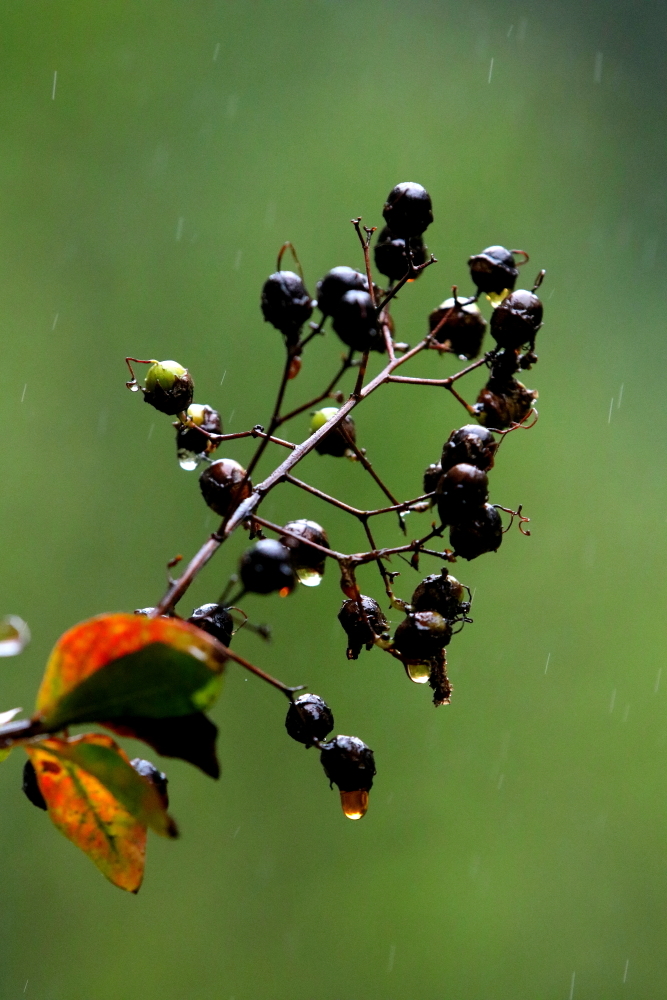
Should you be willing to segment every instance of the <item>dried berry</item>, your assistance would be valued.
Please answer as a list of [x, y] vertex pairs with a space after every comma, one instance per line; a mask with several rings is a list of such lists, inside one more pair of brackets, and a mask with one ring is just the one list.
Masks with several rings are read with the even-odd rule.
[[423, 477], [423, 489], [425, 494], [434, 492], [442, 475], [442, 469], [440, 463], [435, 463], [428, 466], [425, 471]]
[[348, 640], [347, 659], [357, 659], [364, 644], [367, 649], [371, 649], [377, 637], [385, 633], [388, 627], [387, 621], [377, 602], [372, 598], [361, 595], [361, 605], [363, 609], [363, 613], [356, 601], [352, 599], [345, 600], [338, 615], [338, 620], [347, 634]]
[[289, 735], [295, 740], [308, 746], [325, 739], [334, 727], [334, 718], [330, 708], [323, 699], [314, 694], [306, 693], [296, 698], [290, 706], [286, 717], [285, 726]]
[[429, 320], [429, 329], [432, 334], [435, 330], [435, 340], [443, 345], [448, 341], [450, 351], [463, 359], [471, 360], [480, 354], [486, 326], [486, 321], [475, 303], [452, 298], [448, 298], [430, 313]]
[[493, 467], [495, 453], [498, 446], [490, 431], [483, 427], [471, 424], [452, 432], [443, 449], [441, 461], [441, 466], [444, 473], [454, 466], [461, 463], [472, 465], [483, 471], [487, 471]]
[[196, 608], [188, 619], [190, 623], [211, 635], [224, 645], [229, 647], [234, 630], [234, 622], [228, 611], [224, 606], [214, 603], [209, 603]]
[[330, 784], [336, 784], [340, 790], [343, 812], [349, 818], [355, 820], [362, 818], [368, 807], [368, 794], [372, 786], [376, 771], [373, 752], [363, 741], [356, 737], [340, 735], [321, 749], [320, 760]]
[[377, 314], [370, 295], [367, 291], [353, 290], [345, 293], [337, 304], [333, 313], [333, 328], [343, 342], [354, 350], [362, 352], [370, 349], [383, 354], [386, 348], [384, 337], [378, 327]]
[[474, 515], [477, 509], [482, 506], [488, 498], [488, 478], [485, 472], [467, 463], [461, 463], [446, 471], [440, 479], [436, 492], [436, 501], [442, 524], [454, 524]]
[[252, 491], [252, 484], [250, 479], [245, 479], [246, 473], [242, 466], [237, 462], [231, 459], [220, 459], [210, 464], [202, 473], [199, 480], [200, 488], [205, 501], [211, 509], [222, 517], [227, 517], [240, 502], [248, 498]]
[[387, 225], [393, 233], [402, 238], [421, 236], [433, 220], [432, 204], [430, 196], [423, 186], [414, 182], [404, 182], [395, 186], [389, 194], [383, 210], [383, 216]]
[[487, 428], [501, 430], [524, 421], [529, 414], [538, 396], [538, 391], [527, 389], [524, 384], [512, 377], [502, 380], [492, 376], [480, 393], [474, 408], [478, 421]]
[[444, 567], [441, 572], [427, 576], [416, 588], [411, 599], [411, 605], [414, 611], [431, 611], [438, 612], [445, 620], [452, 621], [469, 610], [470, 604], [464, 601], [465, 589], [456, 578], [450, 575]]
[[404, 659], [419, 662], [435, 658], [449, 642], [452, 636], [452, 626], [442, 615], [435, 611], [427, 610], [410, 613], [398, 627], [394, 636], [394, 646]]
[[[290, 535], [285, 534], [278, 539], [290, 552], [292, 564], [300, 582], [311, 587], [319, 585], [324, 572], [327, 557], [320, 551], [303, 542], [298, 541]], [[330, 548], [326, 533], [320, 525], [313, 521], [305, 519], [300, 519], [286, 523], [285, 528], [309, 541], [326, 548]]]
[[193, 404], [188, 407], [186, 414], [190, 422], [197, 426], [193, 427], [185, 427], [179, 422], [175, 425], [177, 429], [176, 435], [177, 457], [182, 468], [192, 470], [196, 468], [201, 456], [210, 454], [219, 446], [207, 434], [222, 434], [222, 424], [220, 414], [213, 408], [205, 404]]
[[[398, 281], [405, 276], [409, 268], [405, 239], [392, 232], [388, 227], [384, 227], [378, 235], [374, 250], [374, 259], [378, 270], [392, 281]], [[409, 238], [409, 245], [412, 255], [413, 266], [419, 266], [425, 262], [426, 256], [426, 248], [420, 235]]]
[[[353, 419], [347, 416], [341, 421], [346, 433], [342, 431], [340, 426], [334, 427], [331, 432], [323, 437], [314, 448], [321, 456], [326, 454], [336, 457], [341, 457], [351, 454], [349, 441], [356, 442], [356, 431]], [[338, 413], [338, 407], [325, 407], [315, 412], [312, 416], [309, 430], [313, 433], [318, 430]]]
[[290, 551], [275, 539], [262, 539], [245, 551], [240, 562], [240, 579], [246, 591], [262, 594], [280, 592], [281, 596], [285, 596], [293, 590], [296, 584], [296, 576], [290, 560]]
[[518, 273], [513, 253], [502, 246], [492, 246], [485, 249], [481, 253], [470, 257], [468, 261], [472, 280], [481, 293], [501, 295], [505, 290], [512, 291], [515, 285]]
[[167, 789], [168, 779], [165, 773], [160, 771], [156, 766], [149, 761], [141, 758], [135, 758], [130, 761], [131, 766], [143, 777], [150, 781], [152, 785], [156, 788], [162, 800], [165, 809], [169, 807], [169, 798]]
[[192, 402], [194, 389], [194, 383], [188, 371], [175, 361], [169, 360], [161, 362], [153, 362], [146, 375], [144, 394], [144, 400], [161, 412], [170, 415], [175, 415], [187, 410]]
[[43, 810], [47, 810], [47, 805], [38, 783], [35, 768], [31, 760], [27, 760], [24, 765], [22, 780], [22, 790], [30, 802], [35, 806]]
[[365, 274], [346, 266], [339, 266], [330, 270], [317, 284], [317, 305], [324, 316], [333, 315], [343, 296], [350, 291], [368, 291], [368, 281]]
[[514, 292], [502, 301], [493, 314], [491, 320], [491, 333], [499, 347], [511, 350], [515, 350], [526, 344], [534, 345], [535, 337], [542, 324], [543, 312], [543, 306], [541, 300], [532, 292], [522, 289]]
[[284, 334], [289, 341], [297, 341], [300, 327], [312, 316], [313, 304], [300, 276], [290, 271], [278, 271], [270, 276], [263, 286], [261, 298], [261, 307], [264, 319]]
[[471, 560], [485, 553], [495, 551], [500, 547], [503, 537], [502, 521], [497, 509], [491, 505], [485, 504], [473, 517], [462, 522], [452, 525], [450, 529], [450, 544], [456, 556], [467, 560]]

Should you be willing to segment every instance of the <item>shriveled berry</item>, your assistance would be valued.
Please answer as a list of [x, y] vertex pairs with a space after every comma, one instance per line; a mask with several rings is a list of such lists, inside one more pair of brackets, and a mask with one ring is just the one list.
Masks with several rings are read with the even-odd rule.
[[423, 487], [424, 493], [433, 493], [436, 489], [439, 481], [442, 475], [442, 469], [440, 463], [433, 463], [426, 468], [423, 477]]
[[194, 389], [194, 383], [188, 371], [175, 361], [169, 360], [161, 362], [154, 362], [148, 370], [145, 381], [144, 400], [161, 412], [170, 415], [175, 415], [187, 410], [192, 402]]
[[343, 296], [350, 291], [368, 291], [368, 281], [366, 275], [352, 268], [345, 266], [339, 266], [330, 270], [317, 284], [317, 305], [324, 316], [333, 315]]
[[143, 777], [147, 779], [156, 789], [162, 800], [165, 809], [169, 807], [169, 798], [167, 789], [168, 781], [167, 775], [159, 770], [154, 764], [147, 760], [139, 758], [135, 758], [130, 761], [131, 766]]
[[488, 428], [501, 430], [524, 421], [530, 412], [539, 393], [535, 390], [527, 389], [524, 384], [512, 377], [503, 380], [492, 377], [481, 391], [474, 408], [479, 423]]
[[[352, 442], [356, 442], [356, 431], [354, 421], [347, 415], [342, 422], [342, 426], [346, 429], [344, 434], [339, 426], [335, 427], [316, 444], [315, 449], [321, 456], [326, 454], [336, 457], [342, 457], [348, 454], [350, 447], [349, 438]], [[312, 416], [310, 423], [310, 430], [312, 434], [338, 414], [338, 407], [325, 407], [315, 412]]]
[[280, 331], [290, 340], [296, 340], [300, 327], [312, 316], [313, 304], [301, 277], [294, 272], [281, 270], [270, 275], [263, 286], [260, 303], [264, 319]]
[[499, 295], [506, 290], [513, 291], [518, 274], [513, 253], [502, 246], [492, 246], [485, 249], [481, 253], [470, 257], [468, 261], [472, 280], [480, 292]]
[[[285, 534], [278, 539], [290, 552], [292, 564], [299, 579], [305, 586], [315, 586], [319, 584], [323, 575], [326, 561], [326, 557], [323, 553], [304, 542], [299, 541], [290, 535]], [[285, 526], [286, 529], [306, 540], [326, 548], [330, 548], [326, 533], [320, 525], [306, 518], [288, 522]]]
[[289, 550], [275, 539], [262, 539], [245, 551], [240, 562], [240, 577], [245, 590], [255, 593], [266, 594], [278, 591], [284, 597], [293, 590], [296, 584], [296, 576], [290, 560]]
[[485, 503], [488, 498], [488, 478], [485, 472], [467, 463], [460, 463], [445, 472], [439, 482], [436, 492], [436, 501], [442, 524], [453, 524], [474, 515], [475, 511]]
[[[374, 253], [375, 264], [378, 270], [392, 281], [398, 281], [408, 273], [409, 265], [406, 250], [406, 240], [392, 232], [388, 227], [384, 227], [379, 233], [375, 244]], [[412, 256], [413, 265], [418, 266], [424, 263], [426, 258], [426, 250], [421, 236], [410, 237], [408, 243]]]
[[410, 613], [398, 627], [394, 636], [394, 646], [405, 660], [418, 662], [435, 658], [449, 642], [452, 636], [452, 626], [442, 615], [435, 611], [427, 610]]
[[462, 358], [470, 360], [478, 356], [481, 350], [483, 339], [487, 324], [481, 312], [475, 303], [452, 298], [448, 298], [430, 313], [429, 320], [429, 329], [431, 333], [435, 331], [435, 341], [444, 344], [448, 341], [451, 352]]
[[514, 350], [519, 348], [524, 344], [533, 345], [537, 333], [542, 325], [543, 307], [541, 300], [532, 292], [521, 289], [514, 292], [502, 301], [491, 317], [491, 333], [499, 347]]
[[373, 751], [358, 737], [339, 735], [321, 749], [320, 759], [324, 770], [331, 784], [336, 784], [341, 791], [370, 790], [376, 773]]
[[187, 621], [211, 635], [224, 645], [229, 647], [234, 629], [234, 622], [227, 609], [222, 605], [215, 603], [209, 603], [196, 608]]
[[200, 488], [205, 501], [211, 509], [222, 517], [228, 516], [239, 503], [249, 497], [252, 491], [252, 484], [249, 478], [243, 485], [246, 473], [242, 466], [237, 462], [231, 459], [220, 459], [210, 464], [202, 473], [199, 479]]
[[496, 551], [500, 547], [503, 537], [502, 520], [496, 508], [486, 503], [473, 517], [462, 522], [452, 525], [450, 529], [450, 544], [456, 556], [467, 560], [471, 560], [487, 552]]
[[345, 293], [337, 304], [333, 313], [333, 328], [343, 342], [354, 350], [362, 352], [370, 349], [382, 353], [386, 348], [385, 341], [378, 327], [377, 314], [370, 295], [367, 291], [353, 290]]
[[432, 204], [430, 196], [423, 186], [414, 182], [402, 182], [395, 186], [389, 194], [383, 210], [383, 217], [389, 229], [399, 237], [405, 238], [421, 236], [433, 220]]
[[357, 659], [363, 646], [370, 650], [376, 638], [384, 633], [388, 628], [388, 623], [378, 603], [372, 598], [361, 595], [361, 605], [364, 613], [354, 599], [344, 601], [337, 618], [348, 636], [347, 659]]
[[290, 706], [286, 717], [285, 726], [289, 735], [295, 740], [308, 746], [317, 741], [323, 741], [332, 730], [334, 726], [334, 718], [331, 710], [324, 700], [315, 694], [306, 693], [296, 698]]
[[47, 810], [47, 805], [38, 783], [36, 772], [35, 768], [31, 760], [27, 760], [24, 765], [22, 780], [22, 791], [33, 805], [43, 810]]
[[[181, 464], [188, 463], [188, 467], [196, 468], [196, 456], [211, 454], [218, 446], [207, 434], [222, 434], [222, 423], [220, 415], [216, 410], [205, 404], [193, 404], [188, 407], [186, 414], [190, 422], [197, 426], [193, 427], [184, 427], [181, 423], [177, 423], [176, 439], [177, 455]], [[196, 428], [201, 428], [206, 434]]]
[[498, 446], [492, 434], [485, 428], [478, 425], [470, 424], [452, 432], [443, 449], [441, 461], [443, 472], [447, 471], [455, 465], [462, 463], [470, 464], [486, 472], [493, 467], [495, 453]]
[[465, 589], [456, 578], [450, 575], [445, 567], [441, 572], [427, 576], [416, 588], [411, 599], [411, 604], [414, 611], [431, 611], [438, 612], [444, 619], [451, 621], [468, 611], [470, 606], [468, 602], [464, 601]]

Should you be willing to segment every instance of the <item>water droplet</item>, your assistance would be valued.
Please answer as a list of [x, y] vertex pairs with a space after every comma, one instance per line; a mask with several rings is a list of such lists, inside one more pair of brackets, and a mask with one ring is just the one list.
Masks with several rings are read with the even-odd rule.
[[26, 623], [20, 617], [13, 615], [8, 615], [0, 620], [0, 657], [6, 657], [18, 655], [30, 641], [30, 631]]
[[340, 791], [342, 809], [345, 815], [348, 819], [355, 820], [361, 819], [367, 811], [369, 794], [366, 789], [351, 791]]
[[408, 664], [407, 669], [408, 675], [413, 682], [421, 684], [428, 683], [430, 675], [430, 664], [414, 663], [416, 664]]
[[194, 452], [184, 449], [179, 449], [177, 455], [179, 464], [181, 468], [187, 471], [192, 471], [196, 469], [199, 463], [199, 456]]
[[139, 391], [139, 387], [137, 383], [135, 382], [134, 384], [130, 384], [129, 386], [130, 390], [134, 392], [138, 392]]
[[322, 572], [308, 568], [296, 569], [296, 574], [299, 580], [304, 586], [311, 587], [317, 587], [321, 583], [323, 576]]

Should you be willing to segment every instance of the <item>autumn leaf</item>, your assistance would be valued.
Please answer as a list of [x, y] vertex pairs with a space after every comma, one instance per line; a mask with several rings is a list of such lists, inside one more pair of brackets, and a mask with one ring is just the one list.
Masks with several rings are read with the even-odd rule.
[[185, 716], [205, 710], [213, 703], [220, 690], [225, 660], [223, 649], [213, 637], [180, 619], [155, 618], [128, 614], [99, 615], [72, 628], [61, 637], [51, 653], [37, 699], [36, 716], [45, 728], [56, 731], [74, 723], [101, 721], [137, 717], [155, 719]]
[[39, 787], [46, 802], [49, 815], [56, 827], [88, 856], [109, 880], [119, 887], [132, 892], [138, 891], [143, 877], [147, 826], [166, 836], [177, 836], [176, 826], [165, 810], [163, 802], [156, 788], [132, 768], [126, 755], [111, 738], [102, 734], [87, 734], [68, 739], [50, 738], [25, 748], [34, 766]]

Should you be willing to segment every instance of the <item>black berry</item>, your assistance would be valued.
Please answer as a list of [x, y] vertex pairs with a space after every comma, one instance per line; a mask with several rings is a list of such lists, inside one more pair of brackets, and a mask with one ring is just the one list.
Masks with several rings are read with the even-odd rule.
[[423, 477], [423, 489], [425, 494], [434, 492], [442, 475], [442, 469], [440, 463], [435, 463], [428, 466], [425, 471]]
[[421, 236], [433, 220], [433, 216], [431, 198], [423, 186], [414, 182], [404, 182], [395, 186], [389, 194], [383, 210], [383, 216], [389, 229], [398, 236], [404, 238]]
[[220, 459], [210, 464], [202, 473], [199, 479], [200, 488], [205, 501], [211, 509], [222, 517], [228, 516], [242, 500], [247, 499], [252, 491], [252, 482], [248, 479], [243, 483], [247, 473], [238, 462], [230, 459]]
[[376, 638], [386, 632], [388, 624], [384, 615], [376, 601], [372, 598], [361, 595], [361, 603], [363, 610], [363, 615], [356, 600], [351, 599], [345, 600], [337, 617], [348, 638], [347, 659], [357, 659], [364, 644], [368, 650], [372, 648]]
[[240, 562], [240, 575], [242, 584], [246, 591], [262, 594], [267, 594], [279, 591], [284, 597], [296, 586], [296, 577], [291, 563], [289, 550], [279, 542], [273, 539], [262, 539], [245, 551]]
[[312, 316], [313, 304], [300, 276], [290, 271], [278, 271], [270, 276], [263, 286], [261, 298], [261, 307], [264, 319], [280, 331], [290, 340], [297, 340], [299, 328]]
[[229, 647], [234, 629], [234, 622], [226, 608], [219, 604], [209, 603], [195, 609], [187, 621], [211, 635], [224, 645]]
[[474, 407], [479, 423], [488, 428], [501, 430], [524, 421], [530, 412], [538, 395], [537, 391], [527, 389], [524, 384], [512, 377], [502, 380], [492, 376], [480, 393]]
[[420, 661], [429, 660], [436, 657], [450, 641], [452, 634], [452, 626], [442, 615], [435, 611], [427, 610], [409, 614], [398, 627], [394, 636], [394, 645], [403, 658], [409, 661]]
[[193, 400], [194, 384], [189, 372], [175, 361], [168, 360], [161, 362], [154, 362], [148, 370], [145, 381], [144, 400], [158, 410], [169, 415], [175, 415], [187, 410]]
[[459, 357], [470, 360], [478, 356], [480, 352], [486, 327], [486, 321], [475, 303], [449, 298], [432, 311], [429, 317], [429, 329], [432, 334], [435, 330], [435, 341], [443, 344], [449, 341], [449, 349]]
[[535, 337], [542, 324], [543, 308], [541, 300], [532, 292], [525, 290], [517, 290], [503, 300], [495, 310], [491, 318], [491, 333], [499, 347], [514, 350], [519, 348], [524, 344], [534, 345]]
[[438, 484], [435, 498], [442, 523], [451, 525], [474, 515], [477, 509], [485, 503], [488, 497], [488, 478], [485, 472], [467, 463], [462, 463], [454, 466], [443, 474]]
[[494, 463], [494, 456], [498, 446], [492, 434], [486, 428], [472, 424], [453, 431], [443, 448], [441, 464], [444, 473], [457, 464], [464, 463], [475, 466], [483, 471], [491, 469]]
[[361, 352], [371, 349], [381, 353], [386, 349], [385, 341], [378, 327], [377, 314], [370, 295], [367, 291], [357, 290], [352, 290], [345, 293], [337, 304], [333, 313], [333, 328], [343, 342], [354, 350]]
[[31, 760], [27, 760], [24, 765], [22, 780], [22, 790], [30, 802], [37, 807], [43, 810], [47, 810], [47, 805], [38, 783], [35, 768]]
[[499, 295], [506, 290], [513, 290], [518, 276], [518, 271], [513, 254], [503, 246], [492, 246], [485, 249], [481, 253], [470, 257], [468, 261], [472, 280], [480, 292]]
[[376, 771], [373, 752], [362, 740], [356, 737], [337, 735], [335, 739], [322, 748], [320, 758], [322, 765], [331, 784], [336, 784], [341, 791], [371, 790]]
[[130, 761], [131, 766], [143, 777], [149, 780], [157, 790], [163, 802], [164, 808], [168, 808], [169, 800], [167, 788], [168, 780], [166, 774], [162, 772], [149, 761], [141, 758], [135, 758]]
[[[404, 277], [409, 268], [405, 239], [392, 232], [388, 227], [384, 227], [378, 235], [374, 249], [374, 258], [377, 269], [392, 281], [397, 281]], [[421, 235], [409, 238], [409, 247], [411, 251], [413, 265], [418, 266], [424, 263], [426, 258], [426, 250]]]
[[503, 530], [501, 517], [496, 508], [486, 503], [473, 517], [462, 522], [452, 525], [450, 529], [450, 544], [456, 556], [467, 560], [471, 560], [485, 553], [495, 551], [500, 547], [503, 537]]
[[464, 588], [457, 579], [449, 574], [446, 568], [442, 568], [441, 573], [431, 574], [424, 579], [415, 590], [411, 599], [411, 605], [414, 611], [433, 611], [439, 613], [445, 620], [452, 621], [469, 610], [470, 604], [464, 601], [465, 592]]
[[330, 708], [323, 699], [314, 694], [306, 693], [295, 699], [288, 711], [285, 724], [288, 734], [295, 740], [308, 746], [324, 740], [334, 727], [334, 718]]
[[[290, 550], [292, 564], [300, 581], [307, 586], [316, 586], [321, 580], [324, 570], [327, 557], [323, 553], [304, 542], [300, 542], [290, 535], [284, 534], [279, 541]], [[305, 519], [300, 519], [288, 522], [285, 526], [290, 532], [326, 548], [330, 548], [326, 534], [323, 528], [315, 522]]]
[[366, 275], [347, 266], [339, 266], [330, 270], [317, 284], [317, 306], [325, 316], [334, 314], [343, 296], [349, 291], [368, 291], [368, 281]]

